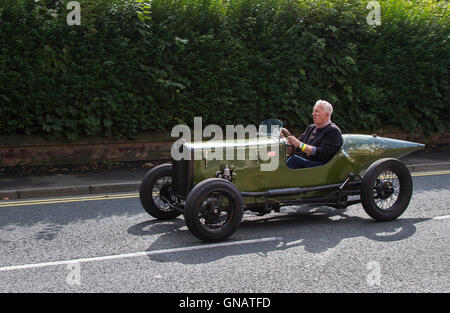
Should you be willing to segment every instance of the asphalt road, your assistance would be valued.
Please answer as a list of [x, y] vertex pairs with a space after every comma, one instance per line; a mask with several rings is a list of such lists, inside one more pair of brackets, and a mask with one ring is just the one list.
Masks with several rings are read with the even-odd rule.
[[181, 217], [171, 221], [158, 221], [144, 212], [136, 194], [115, 194], [108, 197], [101, 196], [60, 198], [0, 202], [0, 292], [236, 292], [240, 293], [357, 292], [450, 292], [450, 174], [414, 176], [414, 193], [408, 210], [396, 221], [383, 223], [375, 222], [365, 213], [360, 205], [351, 206], [344, 212], [325, 207], [284, 207], [281, 213], [261, 216], [246, 214], [238, 231], [226, 242], [215, 244], [203, 244], [190, 233]]

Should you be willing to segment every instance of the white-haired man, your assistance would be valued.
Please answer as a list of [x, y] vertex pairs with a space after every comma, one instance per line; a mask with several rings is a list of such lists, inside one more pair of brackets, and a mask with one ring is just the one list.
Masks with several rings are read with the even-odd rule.
[[301, 156], [294, 154], [287, 160], [288, 167], [293, 169], [300, 168], [313, 167], [325, 164], [334, 156], [343, 144], [343, 140], [341, 132], [338, 126], [331, 122], [331, 115], [333, 111], [333, 107], [329, 102], [322, 100], [318, 100], [315, 104], [312, 113], [314, 124], [309, 125], [306, 130], [298, 139], [294, 136], [290, 136], [286, 137], [287, 143], [293, 145], [297, 152], [299, 150]]

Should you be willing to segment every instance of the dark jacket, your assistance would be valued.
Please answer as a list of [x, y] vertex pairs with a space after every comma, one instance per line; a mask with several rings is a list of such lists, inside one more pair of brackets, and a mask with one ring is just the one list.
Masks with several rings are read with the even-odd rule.
[[302, 152], [302, 157], [315, 161], [320, 161], [326, 163], [333, 158], [343, 144], [343, 140], [342, 136], [341, 131], [338, 126], [333, 123], [331, 123], [323, 128], [319, 128], [314, 124], [309, 125], [303, 134], [298, 139], [306, 144], [311, 145], [316, 147], [316, 154], [308, 156]]

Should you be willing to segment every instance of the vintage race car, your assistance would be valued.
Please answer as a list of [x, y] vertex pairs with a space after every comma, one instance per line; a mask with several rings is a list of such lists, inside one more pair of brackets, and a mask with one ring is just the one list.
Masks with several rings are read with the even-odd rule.
[[[332, 159], [326, 164], [314, 168], [290, 169], [286, 164], [286, 159], [292, 152], [284, 136], [286, 132], [280, 120], [270, 119], [262, 123], [257, 137], [253, 138], [198, 142], [179, 142], [175, 148], [187, 157], [154, 167], [144, 177], [140, 186], [140, 200], [144, 209], [153, 217], [164, 220], [171, 219], [183, 214], [187, 227], [195, 236], [204, 241], [222, 241], [232, 235], [239, 226], [246, 210], [265, 214], [273, 211], [279, 212], [281, 206], [309, 204], [328, 206], [338, 209], [344, 209], [351, 205], [361, 203], [364, 210], [377, 221], [388, 221], [396, 219], [406, 210], [412, 195], [412, 181], [409, 169], [397, 159], [419, 149], [425, 148], [423, 144], [380, 137], [373, 135], [343, 134], [344, 144]], [[207, 154], [222, 149], [231, 151], [234, 158], [226, 158], [227, 154], [223, 153], [223, 159], [212, 158]], [[276, 160], [276, 168], [263, 170]], [[235, 157], [240, 153], [241, 158]]]

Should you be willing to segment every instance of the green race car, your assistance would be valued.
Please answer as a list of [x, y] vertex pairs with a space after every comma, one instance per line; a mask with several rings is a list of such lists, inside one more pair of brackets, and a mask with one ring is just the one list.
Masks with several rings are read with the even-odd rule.
[[140, 200], [145, 210], [152, 216], [159, 219], [172, 219], [183, 214], [188, 228], [195, 236], [204, 241], [221, 241], [232, 235], [240, 225], [245, 210], [266, 214], [272, 211], [279, 212], [281, 206], [290, 205], [312, 204], [329, 206], [338, 209], [343, 209], [350, 205], [361, 203], [367, 214], [378, 221], [388, 221], [396, 219], [406, 210], [412, 196], [412, 180], [409, 170], [398, 158], [425, 147], [423, 144], [368, 135], [343, 134], [344, 144], [332, 159], [325, 164], [317, 167], [298, 169], [289, 169], [286, 164], [286, 159], [292, 152], [284, 137], [285, 130], [280, 120], [270, 119], [261, 124], [258, 136], [243, 139], [213, 140], [202, 142], [183, 142], [177, 141], [174, 145], [175, 150], [183, 153], [184, 158], [173, 160], [171, 164], [165, 164], [154, 167], [144, 177], [140, 187]]

